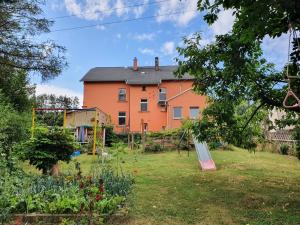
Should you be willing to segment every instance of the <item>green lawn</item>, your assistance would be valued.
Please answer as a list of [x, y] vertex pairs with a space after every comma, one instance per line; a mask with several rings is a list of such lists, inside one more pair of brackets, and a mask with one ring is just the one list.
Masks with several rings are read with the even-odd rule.
[[[260, 152], [255, 154], [236, 149], [235, 151], [213, 151], [212, 154], [218, 169], [212, 172], [200, 172], [195, 151], [188, 157], [185, 151], [180, 155], [176, 152], [169, 152], [157, 154], [138, 154], [130, 153], [124, 156], [123, 169], [135, 175], [135, 182], [134, 193], [131, 197], [130, 212], [128, 217], [115, 219], [110, 223], [121, 224], [248, 224], [300, 224], [300, 161], [293, 157]], [[93, 156], [83, 156], [77, 158], [86, 172], [97, 163]]]
[[[217, 166], [217, 171], [207, 172], [200, 172], [195, 151], [188, 157], [186, 152], [181, 152], [181, 156], [176, 152], [169, 152], [157, 154], [138, 154], [130, 153], [124, 156], [123, 168], [134, 175], [135, 181], [134, 193], [131, 197], [130, 212], [126, 218], [114, 218], [109, 224], [212, 224], [260, 224], [300, 224], [300, 161], [293, 157], [261, 152], [255, 154], [242, 150], [237, 149], [234, 151], [213, 151], [212, 154]], [[76, 158], [81, 163], [85, 173], [97, 164], [95, 159], [91, 156], [84, 155]], [[64, 170], [67, 170], [67, 166], [63, 165]]]

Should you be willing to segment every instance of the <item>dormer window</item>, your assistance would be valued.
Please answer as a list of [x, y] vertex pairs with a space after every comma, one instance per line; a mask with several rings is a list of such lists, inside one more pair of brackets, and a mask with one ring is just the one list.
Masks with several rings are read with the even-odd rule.
[[125, 88], [121, 88], [120, 90], [119, 88], [119, 101], [126, 101], [126, 89]]

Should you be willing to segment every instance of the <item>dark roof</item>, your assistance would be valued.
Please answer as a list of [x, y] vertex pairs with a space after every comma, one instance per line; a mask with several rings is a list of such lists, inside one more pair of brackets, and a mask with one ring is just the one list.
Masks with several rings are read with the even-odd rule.
[[81, 80], [85, 82], [104, 82], [119, 81], [123, 81], [127, 83], [132, 85], [147, 84], [158, 84], [165, 80], [189, 80], [193, 79], [190, 75], [185, 75], [180, 79], [176, 78], [173, 73], [177, 68], [177, 66], [160, 66], [160, 70], [156, 71], [154, 67], [139, 67], [138, 71], [134, 71], [131, 67], [97, 67], [90, 70]]

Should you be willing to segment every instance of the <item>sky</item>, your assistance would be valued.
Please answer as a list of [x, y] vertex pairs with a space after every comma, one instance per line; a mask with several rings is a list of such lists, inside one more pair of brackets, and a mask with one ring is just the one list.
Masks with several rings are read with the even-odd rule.
[[[182, 46], [182, 37], [189, 36], [196, 32], [202, 32], [202, 44], [208, 44], [214, 40], [215, 35], [224, 34], [230, 31], [235, 18], [232, 15], [232, 11], [228, 10], [220, 13], [218, 21], [209, 27], [202, 18], [203, 14], [197, 13], [197, 0], [72, 0], [48, 0], [43, 8], [45, 17], [55, 21], [50, 33], [37, 37], [42, 40], [50, 39], [67, 48], [66, 57], [69, 65], [56, 79], [41, 83], [39, 77], [34, 75], [31, 82], [37, 85], [36, 94], [51, 94], [73, 96], [78, 96], [82, 104], [83, 84], [80, 80], [89, 70], [95, 67], [118, 66], [132, 66], [133, 58], [137, 57], [140, 66], [153, 66], [155, 56], [159, 56], [161, 65], [170, 65], [175, 64], [174, 58], [178, 55], [175, 47]], [[279, 69], [286, 63], [287, 56], [288, 40], [287, 34], [279, 38], [273, 39], [266, 37], [263, 42], [263, 49], [265, 53], [265, 57], [276, 64]]]

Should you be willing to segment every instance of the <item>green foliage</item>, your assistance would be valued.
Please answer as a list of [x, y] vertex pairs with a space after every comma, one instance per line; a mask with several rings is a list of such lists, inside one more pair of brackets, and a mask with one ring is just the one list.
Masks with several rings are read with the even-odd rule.
[[52, 166], [56, 164], [59, 160], [68, 162], [70, 159], [70, 155], [73, 153], [77, 146], [75, 144], [74, 136], [67, 131], [69, 130], [64, 130], [58, 127], [49, 128], [43, 127], [37, 127], [34, 131], [34, 137], [28, 141], [22, 146], [24, 160], [25, 159], [29, 160], [29, 163], [39, 169], [45, 174], [51, 170]]
[[133, 181], [132, 177], [124, 174], [119, 175], [114, 172], [108, 166], [103, 170], [98, 170], [96, 176], [88, 176], [84, 177], [77, 174], [66, 176], [57, 177], [45, 176], [29, 176], [24, 174], [21, 176], [6, 177], [5, 180], [0, 180], [0, 192], [1, 196], [0, 203], [0, 213], [1, 211], [0, 223], [6, 221], [9, 215], [15, 213], [53, 213], [58, 214], [69, 213], [73, 214], [80, 213], [84, 214], [88, 212], [97, 213], [97, 215], [112, 214], [123, 205], [127, 195], [131, 192]]
[[156, 153], [163, 151], [163, 149], [161, 145], [157, 143], [151, 142], [149, 143], [147, 143], [146, 147], [145, 145], [145, 150], [143, 151], [147, 152], [151, 152]]
[[[1, 51], [0, 60], [1, 71], [4, 68], [16, 70], [20, 70], [21, 69], [30, 72], [39, 72], [44, 80], [52, 78], [60, 74], [66, 65], [66, 60], [63, 54], [65, 52], [65, 48], [56, 44], [55, 42], [48, 40], [43, 42], [38, 40], [37, 36], [43, 33], [48, 33], [53, 22], [43, 17], [43, 12], [41, 7], [42, 1], [36, 0], [16, 0], [12, 1], [0, 1], [0, 20], [2, 25], [0, 27], [0, 47]], [[10, 76], [10, 73], [6, 73], [6, 76]]]
[[[57, 96], [53, 94], [47, 95], [48, 94], [44, 94], [42, 95], [36, 96], [34, 99], [34, 107], [37, 108], [52, 108], [69, 109], [73, 109], [78, 108], [79, 104], [79, 99], [76, 97], [70, 97], [59, 95], [61, 96]], [[48, 126], [63, 126], [63, 111], [36, 111], [36, 121], [38, 124], [42, 124]]]
[[300, 160], [300, 126], [297, 126], [294, 131], [294, 138], [296, 141], [296, 155], [299, 160]]
[[280, 148], [280, 153], [283, 155], [288, 155], [289, 147], [288, 145], [281, 145]]
[[[209, 140], [213, 142], [221, 140], [248, 148], [254, 148], [256, 142], [260, 140], [262, 134], [259, 123], [263, 122], [266, 111], [275, 107], [284, 109], [282, 103], [287, 91], [287, 82], [282, 75], [287, 70], [277, 71], [273, 65], [263, 58], [263, 52], [260, 46], [265, 36], [276, 37], [280, 36], [288, 31], [290, 22], [295, 30], [299, 30], [300, 24], [299, 16], [300, 10], [297, 0], [289, 1], [270, 2], [262, 1], [214, 1], [198, 0], [198, 9], [204, 12], [204, 18], [210, 26], [218, 19], [219, 14], [223, 9], [232, 11], [236, 18], [234, 22], [232, 32], [214, 37], [215, 41], [204, 46], [199, 33], [190, 38], [184, 38], [184, 47], [178, 49], [180, 56], [176, 59], [179, 65], [176, 75], [180, 77], [187, 73], [195, 77], [194, 88], [196, 92], [209, 97], [209, 107], [203, 111], [204, 118], [194, 128], [195, 134], [199, 134], [200, 140]], [[296, 45], [297, 40], [293, 40], [293, 49], [290, 56], [292, 63], [289, 67], [291, 72], [295, 74], [299, 69], [298, 63], [300, 59], [299, 50]], [[291, 87], [296, 94], [300, 94], [299, 82], [293, 81]], [[300, 108], [286, 109], [288, 113], [293, 112], [299, 116]], [[294, 122], [300, 121], [296, 115]]]
[[15, 111], [4, 96], [0, 90], [0, 180], [3, 175], [8, 172], [10, 173], [17, 169], [16, 162], [16, 148], [20, 142], [28, 138], [29, 136], [29, 131], [28, 129], [30, 121], [30, 117], [29, 114]]
[[267, 112], [262, 109], [258, 114], [257, 112], [250, 122], [249, 119], [253, 113], [253, 111], [257, 109], [257, 104], [242, 102], [238, 105], [230, 104], [230, 102], [214, 101], [203, 111], [202, 118], [193, 125], [193, 133], [197, 136], [200, 141], [206, 141], [210, 143], [219, 143], [224, 142], [238, 146], [248, 149], [252, 149], [256, 147], [256, 143], [263, 139], [263, 128], [260, 123], [266, 118]]
[[27, 111], [31, 109], [32, 105], [32, 101], [31, 101], [30, 97], [34, 92], [34, 87], [30, 85], [29, 77], [27, 73], [25, 71], [21, 70], [16, 70], [10, 69], [3, 67], [1, 67], [0, 72], [0, 89], [3, 95], [10, 104], [16, 111], [21, 112]]
[[179, 129], [169, 129], [167, 130], [155, 132], [151, 132], [147, 133], [147, 137], [148, 136], [152, 138], [159, 138], [174, 137], [178, 137]]
[[131, 192], [131, 188], [133, 184], [133, 178], [129, 175], [123, 174], [125, 173], [117, 174], [113, 171], [113, 170], [108, 167], [107, 167], [102, 170], [100, 178], [102, 179], [105, 185], [106, 191], [106, 193], [112, 196], [126, 196]]
[[118, 139], [116, 134], [113, 130], [113, 126], [108, 126], [104, 127], [106, 128], [106, 140], [105, 144], [107, 147], [111, 147], [113, 144], [114, 143], [118, 142], [117, 139]]
[[214, 1], [198, 0], [198, 10], [205, 12], [204, 18], [209, 25], [211, 25], [218, 19], [218, 15], [222, 9], [232, 9], [234, 14], [237, 18], [234, 23], [233, 32], [234, 34], [238, 34], [243, 41], [251, 41], [255, 39], [262, 39], [268, 35], [273, 38], [288, 32], [288, 24], [292, 22], [296, 29], [300, 29], [300, 21], [299, 17], [300, 7], [298, 0], [282, 1], [267, 1], [259, 0], [261, 1], [243, 0], [242, 1], [228, 0]]

